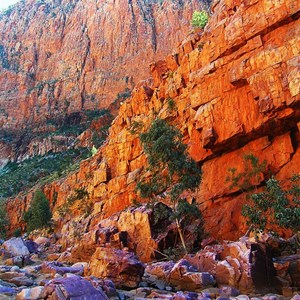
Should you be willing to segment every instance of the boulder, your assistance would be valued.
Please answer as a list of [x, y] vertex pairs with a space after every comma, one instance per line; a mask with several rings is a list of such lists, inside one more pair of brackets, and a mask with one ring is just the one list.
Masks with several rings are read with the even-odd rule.
[[9, 240], [5, 241], [2, 246], [3, 246], [5, 250], [12, 254], [12, 256], [25, 256], [30, 254], [29, 250], [28, 249], [25, 244], [23, 239], [19, 237], [20, 238], [16, 238], [14, 237]]
[[0, 275], [0, 279], [6, 281], [8, 281], [13, 278], [20, 276], [21, 273], [17, 272], [7, 271], [5, 272], [1, 272]]
[[25, 245], [30, 253], [38, 253], [38, 249], [39, 245], [33, 241], [31, 240], [25, 240]]
[[52, 274], [53, 278], [55, 275], [56, 274], [63, 275], [67, 273], [79, 275], [83, 275], [84, 271], [84, 267], [81, 265], [74, 267], [66, 267], [61, 264], [62, 263], [52, 262], [44, 262], [41, 267], [41, 273], [48, 274]]
[[12, 279], [6, 280], [10, 283], [15, 284], [15, 285], [20, 287], [21, 286], [30, 286], [34, 285], [34, 281], [26, 276], [21, 274], [19, 274], [19, 276], [11, 278]]
[[32, 288], [24, 289], [19, 293], [17, 294], [16, 299], [17, 300], [35, 300], [44, 299], [45, 297], [45, 287], [41, 286], [39, 286]]
[[122, 287], [128, 287], [133, 288], [137, 286], [140, 281], [145, 269], [144, 264], [140, 262], [134, 254], [128, 251], [112, 249], [113, 248], [98, 247], [93, 255], [91, 259], [90, 267], [90, 271], [91, 275], [98, 277], [112, 280], [117, 286]]
[[114, 297], [118, 295], [117, 291], [114, 284], [111, 280], [98, 278], [92, 276], [89, 278], [92, 282], [94, 287], [101, 288], [103, 288], [102, 289], [108, 297]]
[[176, 263], [170, 272], [168, 279], [168, 283], [173, 286], [178, 290], [184, 290], [193, 291], [205, 288], [206, 287], [212, 286], [215, 284], [215, 280], [211, 274], [207, 272], [198, 272], [196, 268], [190, 264], [187, 260], [182, 259]]
[[51, 299], [73, 299], [96, 300], [94, 299], [101, 300], [106, 300], [108, 299], [102, 290], [98, 289], [93, 286], [91, 282], [78, 276], [71, 276], [73, 277], [66, 278], [54, 279], [47, 283], [45, 287], [45, 298], [49, 297]]
[[148, 264], [146, 267], [144, 276], [150, 276], [158, 278], [167, 278], [169, 275], [175, 264], [173, 261], [168, 261], [166, 262], [159, 262]]
[[193, 291], [205, 288], [206, 287], [212, 286], [215, 284], [215, 280], [211, 274], [207, 272], [199, 272], [196, 267], [186, 260], [182, 259], [175, 263], [171, 261], [167, 262], [161, 262], [150, 264], [146, 267], [145, 272], [143, 279], [151, 285], [153, 286], [157, 286], [157, 283], [163, 281], [165, 285], [169, 285], [174, 287], [178, 290], [184, 290]]
[[16, 294], [16, 290], [11, 287], [2, 285], [0, 283], [0, 294], [9, 296]]
[[50, 239], [45, 237], [39, 236], [41, 237], [37, 237], [34, 241], [34, 243], [38, 244], [37, 245], [46, 247], [50, 245]]
[[[267, 289], [272, 290], [280, 288], [280, 282], [276, 276], [276, 271], [273, 264], [272, 255], [267, 244], [257, 242], [253, 239], [243, 237], [238, 242], [225, 242], [222, 244], [209, 245], [194, 255], [187, 255], [186, 258], [198, 271], [205, 272], [210, 272], [215, 278], [218, 285], [233, 286], [246, 293], [264, 291]], [[284, 262], [277, 261], [277, 275], [283, 274], [287, 275], [292, 264], [284, 264]], [[297, 273], [294, 269], [293, 273], [295, 278]]]

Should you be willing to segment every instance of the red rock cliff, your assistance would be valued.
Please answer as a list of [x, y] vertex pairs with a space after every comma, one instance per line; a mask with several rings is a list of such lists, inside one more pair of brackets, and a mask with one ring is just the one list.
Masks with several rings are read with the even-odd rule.
[[[71, 175], [66, 179], [45, 187], [45, 191], [54, 206], [54, 211], [62, 204], [75, 188], [86, 187], [93, 202], [93, 209], [89, 230], [102, 219], [129, 206], [136, 197], [134, 190], [139, 174], [144, 171], [146, 162], [137, 134], [132, 131], [135, 122], [142, 122], [145, 130], [152, 119], [154, 111], [162, 118], [167, 118], [180, 128], [184, 135], [191, 156], [202, 166], [203, 180], [195, 197], [203, 211], [206, 223], [206, 227], [210, 234], [218, 238], [235, 239], [245, 232], [245, 225], [241, 213], [241, 206], [245, 200], [243, 195], [236, 196], [225, 181], [228, 168], [233, 167], [241, 168], [243, 154], [250, 152], [262, 159], [266, 159], [270, 170], [280, 179], [287, 179], [291, 174], [299, 172], [300, 154], [299, 142], [300, 60], [300, 2], [293, 0], [280, 1], [260, 0], [239, 1], [235, 0], [220, 0], [215, 2], [212, 8], [214, 13], [203, 33], [196, 33], [185, 40], [177, 49], [175, 53], [156, 63], [151, 65], [153, 82], [150, 86], [143, 82], [136, 86], [132, 97], [122, 105], [118, 117], [114, 120], [107, 142], [93, 158], [82, 163], [79, 171]], [[8, 206], [14, 225], [18, 222], [22, 210], [28, 205], [30, 195], [24, 198], [15, 199]], [[168, 110], [168, 98], [175, 100], [177, 110]]]
[[118, 93], [132, 88], [138, 81], [149, 77], [149, 63], [164, 56], [172, 50], [188, 31], [192, 12], [203, 6], [204, 1], [197, 0], [181, 1], [159, 1], [129, 0], [124, 1], [48, 0], [44, 1], [28, 0], [17, 3], [12, 11], [1, 14], [0, 25], [0, 123], [3, 128], [18, 129], [28, 126], [69, 113], [81, 110], [107, 107], [116, 97]]

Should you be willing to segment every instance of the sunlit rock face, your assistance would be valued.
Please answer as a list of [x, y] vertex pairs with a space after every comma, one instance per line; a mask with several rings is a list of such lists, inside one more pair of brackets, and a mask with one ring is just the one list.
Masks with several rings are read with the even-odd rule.
[[[226, 181], [228, 169], [234, 167], [240, 172], [243, 166], [243, 155], [251, 153], [262, 161], [266, 158], [268, 170], [282, 180], [299, 171], [300, 150], [298, 145], [300, 139], [298, 126], [300, 119], [299, 102], [300, 98], [299, 79], [300, 40], [299, 1], [269, 1], [265, 0], [243, 1], [219, 0], [212, 5], [213, 14], [206, 28], [189, 35], [172, 53], [150, 66], [152, 81], [139, 83], [135, 88], [131, 97], [124, 102], [110, 129], [108, 140], [95, 156], [81, 164], [80, 170], [61, 180], [44, 187], [44, 191], [51, 203], [54, 214], [75, 189], [85, 187], [89, 194], [93, 206], [86, 232], [94, 230], [99, 221], [125, 209], [138, 199], [135, 188], [140, 176], [146, 172], [147, 160], [139, 140], [139, 132], [146, 130], [153, 118], [158, 115], [161, 119], [167, 119], [181, 130], [190, 154], [203, 169], [203, 179], [198, 191], [192, 195], [185, 195], [190, 201], [193, 197], [203, 211], [206, 229], [213, 236], [220, 239], [236, 239], [246, 232], [245, 220], [241, 215], [241, 207], [246, 201], [244, 193], [229, 188], [230, 183]], [[8, 206], [12, 221], [12, 229], [17, 227], [23, 211], [28, 207], [31, 197], [27, 195], [11, 201]], [[62, 220], [56, 215], [56, 219], [65, 224], [71, 220], [71, 216]], [[171, 98], [175, 104], [175, 110], [167, 106]], [[80, 213], [74, 205], [73, 214], [76, 218]]]
[[19, 3], [0, 15], [0, 123], [3, 129], [19, 129], [76, 111], [106, 107], [121, 93], [132, 89], [138, 81], [149, 77], [149, 63], [165, 56], [181, 41], [190, 28], [190, 21], [193, 10], [203, 8], [208, 1], [193, 0], [185, 1], [142, 1], [130, 0], [126, 1], [54, 0], [41, 1], [30, 0]]

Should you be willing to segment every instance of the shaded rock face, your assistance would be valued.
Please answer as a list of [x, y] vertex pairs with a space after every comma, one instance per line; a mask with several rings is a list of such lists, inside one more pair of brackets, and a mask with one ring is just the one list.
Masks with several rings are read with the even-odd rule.
[[178, 1], [111, 1], [107, 2], [82, 0], [70, 1], [37, 1], [30, 0], [18, 3], [11, 12], [1, 14], [0, 21], [1, 42], [0, 47], [0, 126], [7, 129], [19, 129], [77, 111], [106, 107], [121, 93], [132, 89], [139, 80], [149, 77], [148, 64], [154, 60], [163, 57], [172, 50], [188, 31], [193, 11], [202, 7], [205, 2], [200, 0]]
[[[236, 167], [239, 173], [243, 165], [243, 155], [251, 153], [263, 160], [267, 159], [267, 168], [281, 180], [289, 178], [292, 174], [299, 172], [300, 154], [299, 141], [300, 137], [299, 128], [300, 115], [299, 104], [300, 96], [299, 83], [299, 21], [300, 1], [271, 2], [262, 0], [248, 1], [219, 0], [212, 7], [214, 13], [204, 32], [196, 32], [185, 39], [173, 54], [150, 66], [154, 81], [150, 85], [143, 81], [135, 87], [132, 97], [123, 103], [109, 133], [109, 139], [93, 158], [82, 163], [79, 171], [62, 180], [45, 187], [44, 191], [53, 204], [55, 195], [57, 200], [53, 206], [54, 211], [65, 201], [75, 188], [86, 187], [94, 206], [90, 216], [91, 221], [87, 231], [92, 230], [99, 221], [131, 205], [137, 197], [135, 190], [136, 183], [144, 172], [147, 162], [139, 140], [138, 132], [134, 132], [135, 124], [142, 124], [141, 130], [145, 130], [155, 116], [172, 121], [183, 133], [190, 155], [202, 166], [203, 179], [198, 192], [192, 195], [203, 211], [207, 232], [216, 238], [225, 239], [236, 239], [246, 231], [245, 221], [241, 215], [241, 206], [246, 202], [244, 195], [237, 190], [231, 190], [226, 182], [228, 168]], [[12, 220], [11, 228], [16, 228], [22, 212], [27, 208], [31, 198], [30, 194], [9, 202], [7, 207]], [[167, 103], [170, 98], [175, 102], [176, 110], [170, 110]]]
[[244, 292], [254, 291], [261, 292], [268, 289], [277, 292], [281, 290], [280, 284], [277, 278], [277, 274], [273, 265], [271, 252], [267, 245], [268, 244], [259, 243], [246, 239], [242, 239], [236, 242], [226, 243], [222, 245], [217, 245], [207, 246], [194, 255], [187, 255], [186, 260], [200, 272], [208, 272], [213, 275], [218, 285], [233, 286]]

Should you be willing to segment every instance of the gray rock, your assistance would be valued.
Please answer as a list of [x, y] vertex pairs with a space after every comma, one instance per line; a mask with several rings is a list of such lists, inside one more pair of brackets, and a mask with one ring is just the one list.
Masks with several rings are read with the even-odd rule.
[[4, 286], [0, 285], [0, 294], [2, 294], [10, 296], [16, 294], [16, 293], [15, 289], [11, 288], [12, 287]]
[[219, 292], [221, 297], [236, 297], [240, 294], [239, 290], [236, 289], [236, 288], [229, 286], [225, 286], [221, 287]]
[[27, 240], [26, 239], [25, 244], [30, 253], [38, 253], [38, 249], [39, 245], [38, 244], [31, 240]]
[[42, 286], [38, 286], [33, 288], [28, 289], [24, 289], [19, 293], [17, 294], [16, 299], [17, 300], [35, 300], [44, 299], [45, 295], [45, 288]]
[[29, 250], [28, 249], [25, 244], [23, 239], [19, 237], [20, 238], [16, 238], [14, 237], [9, 240], [5, 241], [2, 246], [3, 246], [5, 250], [12, 254], [14, 256], [25, 256], [30, 254]]
[[166, 285], [165, 281], [161, 280], [156, 280], [154, 283], [155, 286], [160, 290], [164, 290], [166, 286]]
[[267, 294], [263, 296], [262, 299], [263, 300], [283, 300], [284, 298], [283, 296], [275, 294]]
[[45, 287], [45, 293], [46, 297], [49, 296], [56, 298], [61, 299], [59, 296], [61, 291], [63, 291], [66, 299], [89, 300], [106, 300], [108, 299], [104, 292], [94, 287], [91, 282], [78, 276], [74, 276], [70, 278], [52, 279]]
[[10, 279], [9, 283], [10, 282], [18, 286], [30, 286], [34, 285], [34, 281], [25, 276], [18, 276], [20, 277], [15, 277], [11, 279]]
[[246, 295], [240, 295], [236, 297], [237, 299], [242, 300], [249, 300], [250, 298]]
[[148, 283], [144, 281], [143, 281], [139, 283], [139, 287], [148, 287]]

